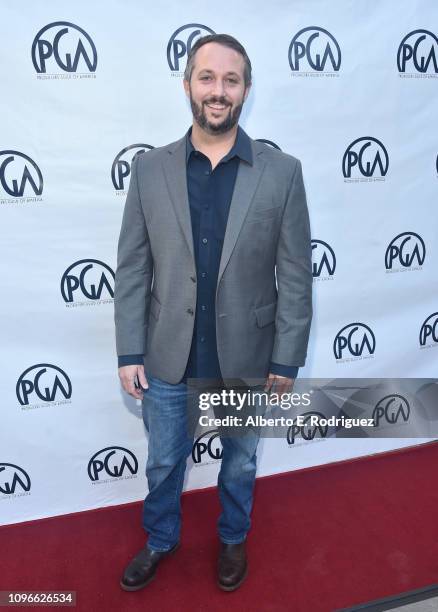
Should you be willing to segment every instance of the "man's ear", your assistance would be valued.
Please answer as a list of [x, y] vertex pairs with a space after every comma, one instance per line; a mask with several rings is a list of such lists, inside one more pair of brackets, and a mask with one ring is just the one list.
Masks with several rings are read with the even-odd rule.
[[183, 80], [183, 84], [185, 92], [188, 98], [190, 94], [190, 91], [189, 86], [190, 88], [189, 82], [184, 79]]
[[249, 94], [251, 87], [251, 82], [246, 88], [244, 95], [244, 100], [245, 102]]

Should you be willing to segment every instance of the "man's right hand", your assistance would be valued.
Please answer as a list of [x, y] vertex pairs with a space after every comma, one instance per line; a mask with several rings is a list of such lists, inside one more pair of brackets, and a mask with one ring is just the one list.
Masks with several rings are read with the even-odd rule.
[[148, 383], [145, 374], [143, 365], [126, 365], [128, 366], [123, 366], [118, 369], [119, 376], [123, 389], [134, 398], [142, 400], [143, 398], [143, 392], [141, 388], [136, 388], [134, 384], [137, 378], [140, 385], [143, 389], [148, 389]]

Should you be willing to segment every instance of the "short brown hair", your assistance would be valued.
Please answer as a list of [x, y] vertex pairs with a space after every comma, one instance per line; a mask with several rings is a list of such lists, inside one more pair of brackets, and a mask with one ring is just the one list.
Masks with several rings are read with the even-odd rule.
[[252, 80], [252, 69], [250, 60], [244, 48], [239, 41], [230, 35], [226, 34], [213, 34], [204, 36], [198, 39], [190, 50], [188, 57], [184, 74], [184, 79], [189, 82], [191, 78], [194, 66], [194, 61], [195, 55], [199, 48], [208, 43], [214, 42], [233, 49], [242, 55], [244, 59], [244, 78], [245, 88], [251, 84]]

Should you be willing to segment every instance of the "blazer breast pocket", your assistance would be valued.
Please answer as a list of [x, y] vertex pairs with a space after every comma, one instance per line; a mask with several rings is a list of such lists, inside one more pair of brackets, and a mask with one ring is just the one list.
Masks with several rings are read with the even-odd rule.
[[249, 213], [246, 219], [247, 223], [266, 221], [277, 218], [280, 212], [281, 207], [277, 206], [263, 209], [258, 209], [253, 211]]

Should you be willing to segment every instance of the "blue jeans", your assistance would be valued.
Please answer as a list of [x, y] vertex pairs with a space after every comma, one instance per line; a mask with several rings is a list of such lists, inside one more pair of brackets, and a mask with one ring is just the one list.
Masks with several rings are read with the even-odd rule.
[[[143, 514], [143, 526], [148, 535], [148, 547], [157, 551], [167, 551], [179, 541], [181, 524], [181, 510], [180, 499], [183, 486], [187, 457], [192, 453], [193, 435], [187, 416], [187, 405], [188, 389], [185, 383], [173, 385], [152, 377], [148, 376], [149, 389], [144, 392], [143, 403], [143, 419], [149, 435], [148, 456], [146, 469], [149, 491], [144, 501]], [[243, 435], [226, 437], [221, 435], [223, 454], [218, 480], [218, 488], [222, 510], [217, 523], [218, 533], [222, 542], [231, 544], [243, 542], [251, 525], [250, 517], [256, 473], [256, 451], [260, 435], [260, 428], [251, 428]]]

